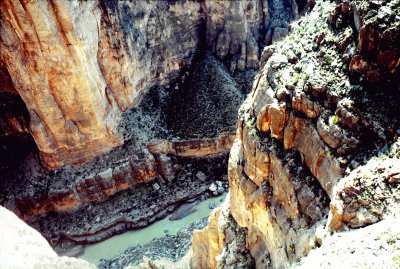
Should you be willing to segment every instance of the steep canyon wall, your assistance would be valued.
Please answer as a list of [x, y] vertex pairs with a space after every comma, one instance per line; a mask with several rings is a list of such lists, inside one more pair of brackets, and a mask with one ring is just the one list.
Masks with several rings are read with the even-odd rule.
[[[331, 1], [315, 1], [316, 5], [310, 12], [291, 26], [291, 31], [284, 41], [265, 48], [261, 57], [261, 70], [254, 82], [253, 89], [239, 112], [237, 139], [231, 150], [229, 165], [230, 196], [229, 205], [211, 214], [208, 227], [194, 233], [192, 267], [197, 268], [248, 268], [246, 264], [254, 258], [255, 268], [285, 268], [298, 261], [314, 248], [324, 244], [324, 237], [332, 231], [340, 231], [345, 228], [360, 228], [378, 222], [398, 209], [400, 188], [396, 179], [400, 173], [400, 119], [398, 115], [399, 85], [399, 52], [400, 30], [399, 1], [388, 1], [379, 4], [362, 1], [335, 3]], [[246, 240], [239, 247], [231, 242], [231, 227], [238, 225], [246, 230], [240, 233]], [[239, 258], [248, 251], [251, 255], [250, 259]], [[366, 257], [364, 266], [370, 261]]]
[[124, 2], [100, 1], [24, 1], [8, 0], [1, 3], [1, 57], [15, 89], [22, 98], [29, 112], [29, 129], [40, 151], [42, 162], [48, 169], [68, 164], [81, 164], [100, 154], [104, 153], [123, 142], [116, 128], [121, 112], [139, 105], [142, 98], [151, 86], [158, 83], [165, 84], [179, 78], [183, 70], [189, 69], [196, 55], [209, 48], [214, 54], [228, 65], [231, 71], [257, 68], [260, 48], [269, 43], [276, 27], [276, 34], [287, 26], [287, 22], [297, 15], [297, 5], [295, 1], [208, 1], [129, 1]]

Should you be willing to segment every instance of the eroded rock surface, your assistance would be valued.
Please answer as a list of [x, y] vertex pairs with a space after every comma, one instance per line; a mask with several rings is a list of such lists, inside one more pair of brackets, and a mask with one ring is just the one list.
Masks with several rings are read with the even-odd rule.
[[336, 187], [335, 194], [335, 199], [332, 200], [330, 206], [330, 218], [328, 224], [331, 230], [340, 230], [345, 226], [353, 228], [363, 227], [377, 222], [381, 220], [388, 214], [396, 210], [396, 204], [400, 203], [399, 198], [400, 191], [399, 187], [400, 179], [400, 141], [394, 144], [391, 152], [383, 153], [378, 157], [372, 158], [365, 164], [358, 167], [347, 176], [340, 181]]
[[59, 257], [50, 246], [48, 242], [41, 236], [41, 234], [26, 224], [11, 212], [0, 206], [0, 237], [2, 244], [0, 248], [0, 268], [11, 268], [16, 269], [23, 268], [64, 269], [96, 269], [96, 266], [85, 261], [73, 258], [65, 257]]
[[201, 230], [198, 230], [193, 233], [192, 244], [192, 250], [194, 254], [201, 253], [201, 255], [194, 255], [190, 263], [192, 268], [243, 268], [254, 268], [254, 261], [246, 247], [246, 236], [247, 232], [246, 228], [241, 228], [236, 222], [229, 212], [229, 194], [221, 207], [216, 208], [211, 214], [208, 221], [207, 227]]
[[[47, 167], [52, 168], [68, 163], [78, 164], [107, 151], [121, 143], [120, 139], [114, 131], [120, 113], [113, 97], [108, 93], [107, 86], [98, 66], [97, 60], [93, 52], [98, 50], [98, 22], [100, 18], [100, 10], [95, 8], [95, 2], [82, 4], [82, 9], [78, 3], [57, 1], [53, 2], [41, 1], [2, 1], [1, 6], [2, 21], [1, 26], [1, 57], [5, 63], [13, 81], [15, 87], [27, 106], [30, 116], [30, 131], [40, 151], [43, 162]], [[75, 18], [70, 15], [74, 14]]]
[[392, 225], [399, 222], [398, 217], [392, 216], [382, 221], [364, 228], [349, 231], [341, 233], [336, 233], [324, 239], [324, 243], [321, 247], [311, 251], [308, 256], [301, 261], [290, 268], [308, 268], [317, 266], [319, 268], [331, 268], [336, 266], [354, 268], [400, 268], [400, 231], [398, 225]]
[[[363, 1], [308, 1], [304, 6], [313, 7], [305, 16], [292, 24], [287, 37], [282, 41], [264, 48], [261, 58], [261, 69], [254, 82], [252, 90], [239, 111], [237, 138], [232, 148], [229, 163], [230, 203], [229, 212], [240, 227], [245, 228], [246, 249], [254, 260], [256, 268], [285, 268], [294, 263], [325, 242], [326, 235], [343, 229], [360, 228], [380, 221], [391, 215], [399, 202], [398, 173], [400, 161], [397, 151], [400, 132], [400, 117], [393, 112], [398, 110], [399, 89], [398, 46], [392, 42], [398, 38], [399, 28], [394, 30], [400, 18], [398, 1], [375, 2]], [[236, 254], [235, 247], [225, 243], [217, 246], [215, 238], [224, 238], [225, 232], [212, 223], [216, 218], [212, 215], [210, 227], [203, 230], [211, 240], [200, 248], [193, 244], [193, 259], [195, 268], [218, 268], [220, 257], [227, 253]], [[355, 63], [362, 58], [364, 62], [359, 69]], [[240, 268], [239, 260], [231, 268]]]
[[[1, 2], [1, 59], [10, 75], [15, 89], [22, 98], [30, 114], [30, 131], [40, 151], [42, 162], [48, 169], [68, 164], [82, 164], [96, 156], [107, 152], [124, 141], [116, 129], [122, 112], [139, 104], [152, 85], [169, 83], [180, 78], [191, 66], [196, 56], [209, 50], [226, 63], [231, 71], [258, 68], [259, 48], [271, 42], [266, 31], [284, 28], [297, 12], [296, 1], [287, 1], [283, 4], [268, 6], [269, 2], [264, 0], [240, 1], [120, 1], [116, 2], [100, 1], [81, 2], [77, 1], [20, 1], [9, 0]], [[274, 11], [284, 14], [280, 17], [269, 13]]]
[[[123, 117], [118, 129], [123, 135], [125, 144], [79, 167], [65, 166], [52, 171], [48, 171], [40, 166], [37, 155], [33, 154], [29, 156], [16, 168], [4, 170], [1, 181], [2, 203], [23, 218], [28, 219], [51, 212], [71, 212], [88, 203], [99, 203], [124, 190], [133, 188], [139, 184], [151, 181], [159, 177], [169, 183], [182, 170], [176, 162], [176, 158], [205, 158], [228, 153], [234, 138], [234, 117], [229, 121], [221, 122], [215, 118], [222, 118], [229, 113], [236, 113], [237, 107], [243, 99], [243, 94], [239, 86], [230, 75], [224, 66], [219, 63], [210, 55], [199, 63], [204, 63], [211, 67], [207, 72], [193, 73], [195, 77], [203, 79], [208, 78], [213, 84], [207, 90], [202, 92], [202, 102], [196, 101], [187, 89], [192, 88], [195, 81], [189, 79], [187, 83], [177, 84], [173, 94], [165, 87], [153, 87], [143, 101], [140, 107], [124, 112]], [[209, 122], [200, 128], [186, 113], [180, 116], [177, 124], [187, 135], [183, 137], [168, 125], [168, 119], [172, 120], [176, 110], [182, 102], [172, 97], [179, 93], [184, 100], [185, 99], [197, 104], [196, 112]], [[230, 95], [220, 95], [220, 100], [225, 106], [225, 112], [200, 105], [206, 102], [211, 104], [215, 93], [220, 87], [225, 87], [231, 91]]]

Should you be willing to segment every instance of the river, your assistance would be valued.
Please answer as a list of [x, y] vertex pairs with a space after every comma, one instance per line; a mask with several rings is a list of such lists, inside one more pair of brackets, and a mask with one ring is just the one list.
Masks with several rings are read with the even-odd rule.
[[114, 236], [104, 241], [86, 246], [84, 253], [77, 258], [86, 260], [98, 266], [100, 259], [111, 259], [118, 255], [131, 246], [135, 246], [148, 243], [156, 238], [160, 238], [166, 235], [166, 231], [168, 234], [175, 235], [184, 226], [202, 218], [206, 217], [211, 213], [212, 209], [209, 208], [210, 203], [215, 203], [218, 207], [226, 197], [226, 193], [203, 201], [193, 207], [194, 212], [178, 220], [171, 220], [167, 217], [141, 229], [129, 231], [119, 235]]

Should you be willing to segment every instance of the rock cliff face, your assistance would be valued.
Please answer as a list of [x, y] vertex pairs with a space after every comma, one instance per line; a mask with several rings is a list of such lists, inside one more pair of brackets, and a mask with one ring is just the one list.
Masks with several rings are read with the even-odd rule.
[[[129, 229], [140, 228], [168, 215], [183, 203], [212, 196], [227, 190], [227, 155], [235, 137], [234, 133], [237, 109], [243, 98], [243, 91], [224, 65], [218, 62], [210, 53], [198, 62], [185, 82], [167, 87], [158, 86], [152, 88], [142, 101], [140, 107], [124, 112], [118, 128], [126, 141], [123, 145], [78, 167], [68, 165], [49, 171], [40, 166], [37, 153], [28, 156], [18, 168], [6, 170], [0, 183], [0, 199], [2, 204], [41, 232], [53, 246], [58, 245], [64, 251], [71, 244], [81, 244], [97, 242]], [[190, 110], [182, 110], [182, 99], [189, 105]], [[216, 190], [209, 191], [211, 185], [218, 186]], [[203, 70], [200, 66], [207, 66], [207, 73]], [[224, 104], [223, 109], [219, 109], [218, 103]], [[198, 121], [207, 124], [198, 125]]]
[[[239, 256], [244, 251], [249, 251], [257, 268], [285, 268], [306, 255], [311, 249], [324, 244], [324, 237], [328, 231], [340, 231], [344, 228], [358, 228], [378, 222], [398, 209], [399, 186], [397, 178], [400, 171], [399, 147], [400, 119], [393, 111], [398, 111], [399, 89], [399, 33], [400, 18], [398, 1], [374, 2], [360, 1], [337, 3], [330, 1], [317, 1], [312, 10], [302, 18], [290, 26], [291, 32], [282, 42], [266, 47], [261, 55], [261, 70], [254, 82], [253, 89], [239, 112], [237, 139], [232, 148], [229, 161], [230, 207], [224, 218], [217, 212], [210, 217], [209, 227], [195, 233], [193, 239], [193, 268], [248, 268]], [[229, 218], [245, 230], [241, 233], [245, 238], [245, 249], [236, 249], [226, 237], [229, 232], [226, 226], [216, 224]]]
[[[86, 158], [90, 158], [108, 150], [121, 142], [114, 132], [117, 117], [119, 112], [114, 99], [106, 93], [106, 83], [102, 76], [93, 52], [98, 50], [98, 39], [97, 22], [99, 18], [99, 10], [94, 10], [92, 3], [83, 4], [83, 9], [77, 3], [64, 5], [62, 1], [49, 2], [43, 1], [2, 1], [1, 8], [2, 19], [1, 38], [1, 44], [2, 58], [6, 64], [14, 85], [27, 107], [30, 115], [30, 130], [42, 155], [43, 163], [49, 167], [54, 167], [62, 165], [66, 159], [71, 163], [82, 163]], [[77, 15], [74, 19], [70, 14]]]
[[[0, 3], [0, 70], [1, 90], [0, 144], [22, 137], [29, 147], [18, 145], [25, 160], [16, 160], [13, 168], [5, 167], [0, 179], [0, 203], [41, 231], [53, 246], [64, 239], [81, 243], [96, 242], [129, 229], [145, 226], [168, 214], [183, 202], [212, 194], [208, 189], [211, 183], [217, 181], [226, 185], [225, 170], [227, 153], [232, 144], [237, 109], [244, 97], [247, 78], [236, 79], [251, 69], [258, 67], [260, 48], [271, 42], [276, 27], [280, 37], [290, 20], [298, 15], [296, 1], [116, 1], [6, 1]], [[30, 134], [38, 147], [42, 166], [34, 149]], [[9, 164], [16, 159], [4, 154]], [[7, 146], [5, 153], [17, 150]], [[169, 199], [159, 199], [160, 194], [167, 195]], [[124, 207], [115, 207], [120, 202]]]
[[[81, 164], [121, 144], [123, 140], [116, 128], [121, 112], [138, 105], [150, 87], [155, 84], [167, 84], [180, 77], [184, 70], [190, 67], [195, 57], [208, 48], [229, 66], [231, 71], [257, 67], [260, 47], [269, 43], [272, 37], [287, 26], [287, 21], [297, 14], [296, 1], [268, 1], [264, 0], [240, 1], [135, 1], [131, 2], [93, 1], [20, 1], [8, 0], [2, 2], [0, 7], [1, 15], [1, 59], [10, 75], [15, 89], [21, 97], [29, 112], [31, 133], [40, 151], [42, 162], [48, 169], [68, 164]], [[269, 13], [275, 10], [280, 13], [278, 18]]]
[[207, 227], [200, 231], [194, 231], [192, 241], [193, 241], [192, 248], [194, 254], [201, 253], [205, 256], [194, 255], [191, 261], [191, 268], [216, 268], [222, 264], [224, 264], [229, 268], [254, 268], [255, 264], [254, 259], [246, 248], [246, 229], [239, 226], [232, 218], [229, 212], [230, 204], [229, 194], [222, 206], [217, 208], [210, 214]]
[[[174, 157], [199, 158], [221, 154], [226, 154], [232, 146], [235, 135], [229, 133], [225, 134], [221, 134], [218, 139], [186, 140], [176, 142], [162, 141], [157, 144], [147, 144], [148, 150], [144, 150], [141, 154], [134, 154], [125, 159], [120, 159], [109, 167], [104, 170], [86, 174], [75, 178], [54, 178], [47, 188], [46, 193], [41, 197], [33, 197], [28, 195], [25, 199], [23, 195], [16, 195], [18, 198], [8, 201], [7, 206], [15, 212], [22, 218], [26, 220], [51, 212], [73, 212], [85, 204], [102, 202], [119, 192], [153, 180], [157, 177], [161, 177], [166, 182], [172, 181], [180, 170], [173, 159]], [[34, 186], [32, 190], [35, 193]]]

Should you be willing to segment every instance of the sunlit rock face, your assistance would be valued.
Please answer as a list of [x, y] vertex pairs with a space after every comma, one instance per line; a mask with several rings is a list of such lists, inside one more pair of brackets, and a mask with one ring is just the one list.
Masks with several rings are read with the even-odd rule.
[[0, 206], [0, 227], [1, 225], [0, 236], [2, 244], [0, 248], [0, 268], [13, 268], [17, 269], [22, 268], [36, 268], [51, 269], [55, 268], [62, 269], [62, 268], [69, 269], [94, 269], [98, 267], [85, 261], [67, 257], [59, 257], [40, 233], [29, 226], [11, 212]]
[[193, 232], [192, 247], [195, 252], [199, 254], [195, 256], [190, 265], [194, 268], [217, 268], [217, 262], [216, 258], [221, 252], [223, 248], [224, 242], [224, 238], [223, 227], [222, 227], [225, 223], [222, 208], [218, 206], [211, 214], [208, 221], [207, 227], [200, 231]]
[[[359, 228], [378, 222], [393, 213], [399, 203], [398, 175], [399, 153], [400, 118], [392, 112], [399, 109], [397, 102], [400, 94], [398, 86], [399, 73], [397, 50], [392, 41], [398, 39], [399, 29], [394, 30], [393, 26], [398, 25], [400, 17], [393, 15], [400, 8], [398, 1], [376, 2], [356, 1], [352, 4], [327, 1], [308, 1], [307, 6], [315, 6], [306, 15], [290, 27], [291, 31], [283, 41], [265, 47], [261, 56], [261, 69], [254, 81], [253, 88], [239, 111], [237, 138], [231, 150], [229, 163], [230, 207], [227, 213], [233, 215], [233, 221], [246, 230], [241, 233], [246, 239], [246, 248], [254, 260], [256, 268], [285, 268], [297, 262], [316, 246], [323, 245], [328, 232], [338, 232], [344, 229]], [[207, 251], [193, 245], [195, 264], [208, 265], [204, 268], [231, 268], [222, 262], [226, 247], [231, 252], [241, 253], [224, 241], [224, 246], [215, 247], [216, 238], [227, 236], [226, 231], [210, 224], [210, 229], [203, 230], [203, 235], [207, 232], [210, 243], [203, 243], [203, 248], [208, 247], [210, 253], [220, 250], [213, 259], [205, 255]], [[357, 69], [354, 63], [360, 57], [365, 60], [365, 69]], [[212, 231], [223, 233], [218, 237], [211, 235]], [[369, 42], [376, 39], [376, 46]], [[384, 13], [392, 15], [385, 19]], [[366, 57], [366, 51], [373, 53]]]
[[191, 268], [201, 268], [205, 269], [218, 268], [224, 269], [235, 268], [254, 268], [255, 263], [250, 253], [246, 247], [246, 229], [239, 226], [230, 213], [230, 200], [229, 194], [223, 204], [212, 212], [209, 218], [207, 227], [201, 230], [198, 230], [193, 233], [192, 244], [193, 256], [191, 260]]
[[276, 268], [280, 268], [302, 256], [312, 247], [318, 222], [327, 211], [327, 203], [326, 196], [319, 185], [310, 173], [302, 169], [299, 160], [293, 152], [285, 153], [283, 149], [271, 146], [271, 148], [261, 148], [259, 142], [253, 141], [246, 127], [243, 131], [243, 140], [238, 140], [232, 148], [229, 166], [229, 173], [231, 200], [230, 205], [232, 215], [239, 225], [247, 228], [247, 247], [255, 260], [257, 268], [265, 268], [271, 265]]
[[[196, 55], [208, 49], [227, 64], [232, 71], [258, 67], [259, 49], [270, 42], [267, 32], [271, 35], [276, 27], [286, 27], [288, 22], [297, 12], [296, 2], [292, 1], [269, 8], [267, 0], [237, 1], [92, 1], [87, 2], [73, 1], [20, 1], [9, 0], [1, 2], [1, 59], [11, 77], [13, 85], [23, 100], [29, 112], [30, 120], [30, 131], [40, 151], [42, 162], [48, 169], [68, 164], [81, 164], [100, 154], [104, 153], [123, 142], [116, 129], [122, 111], [137, 106], [150, 87], [155, 84], [166, 84], [180, 77], [183, 71], [190, 67]], [[282, 15], [274, 19], [268, 12], [275, 10]]]
[[120, 143], [120, 139], [114, 131], [119, 113], [115, 99], [108, 92], [106, 83], [99, 68], [96, 56], [92, 53], [98, 50], [99, 35], [97, 29], [100, 18], [100, 10], [94, 7], [94, 2], [83, 3], [58, 1], [53, 2], [41, 1], [2, 1], [1, 6], [2, 21], [1, 26], [1, 56], [7, 66], [15, 87], [27, 106], [30, 116], [30, 130], [39, 148], [44, 164], [51, 168], [67, 163], [82, 163], [87, 159], [106, 151]]

